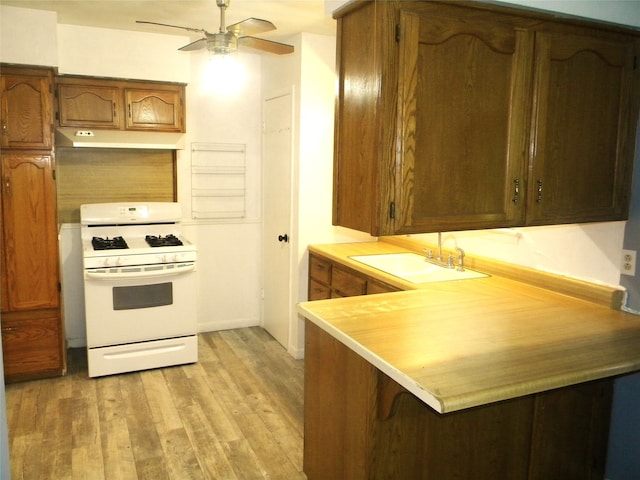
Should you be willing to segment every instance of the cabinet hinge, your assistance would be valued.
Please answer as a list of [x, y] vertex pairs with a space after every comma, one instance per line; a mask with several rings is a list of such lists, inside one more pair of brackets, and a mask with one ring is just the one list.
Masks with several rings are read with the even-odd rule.
[[395, 208], [395, 202], [390, 202], [389, 211], [389, 216], [391, 219], [395, 219], [395, 213], [396, 215]]
[[61, 287], [61, 283], [59, 281], [57, 284], [57, 289], [59, 293], [60, 293], [62, 289]]
[[52, 169], [52, 174], [53, 180], [56, 180], [56, 170], [54, 169]]
[[637, 55], [634, 55], [633, 66], [633, 70], [636, 70], [638, 67], [638, 59]]
[[395, 38], [396, 42], [399, 42], [400, 40], [401, 31], [400, 26], [398, 23], [395, 28]]

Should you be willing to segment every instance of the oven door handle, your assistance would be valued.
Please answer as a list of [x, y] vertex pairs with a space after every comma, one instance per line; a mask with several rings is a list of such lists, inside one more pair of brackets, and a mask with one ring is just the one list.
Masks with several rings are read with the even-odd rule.
[[[89, 270], [85, 270], [85, 278], [89, 279], [102, 280], [132, 279], [149, 278], [156, 278], [174, 276], [191, 272], [195, 270], [195, 263], [188, 263], [170, 268], [155, 268], [146, 270], [142, 268], [138, 271], [120, 271], [122, 269], [114, 269], [119, 270], [114, 272], [113, 269], [98, 269], [95, 271]], [[127, 268], [127, 270], [134, 270], [131, 268]]]

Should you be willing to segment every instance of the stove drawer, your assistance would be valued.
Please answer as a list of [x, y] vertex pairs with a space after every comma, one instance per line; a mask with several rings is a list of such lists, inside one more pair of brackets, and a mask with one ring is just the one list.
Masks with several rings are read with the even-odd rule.
[[89, 377], [95, 377], [149, 369], [197, 362], [198, 356], [197, 335], [151, 341], [141, 343], [88, 349], [88, 359]]

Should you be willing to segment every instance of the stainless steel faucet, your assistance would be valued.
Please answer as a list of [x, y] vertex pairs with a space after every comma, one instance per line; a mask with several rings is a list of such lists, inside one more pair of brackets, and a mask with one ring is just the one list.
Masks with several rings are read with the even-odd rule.
[[456, 246], [455, 249], [458, 254], [457, 256], [449, 255], [447, 261], [445, 262], [442, 255], [442, 233], [438, 231], [438, 248], [437, 255], [434, 262], [433, 253], [431, 249], [423, 249], [427, 254], [427, 260], [445, 267], [450, 269], [454, 268], [454, 261], [458, 260], [457, 261], [457, 266], [455, 268], [459, 271], [464, 271], [464, 258], [465, 254], [463, 249]]

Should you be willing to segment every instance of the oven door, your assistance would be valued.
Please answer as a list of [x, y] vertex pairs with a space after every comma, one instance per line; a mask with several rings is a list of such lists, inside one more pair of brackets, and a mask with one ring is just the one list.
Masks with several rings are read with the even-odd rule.
[[90, 269], [85, 270], [85, 305], [87, 336], [87, 346], [90, 348], [169, 338], [196, 334], [197, 327], [195, 297], [196, 285], [195, 262], [149, 265], [129, 267]]

